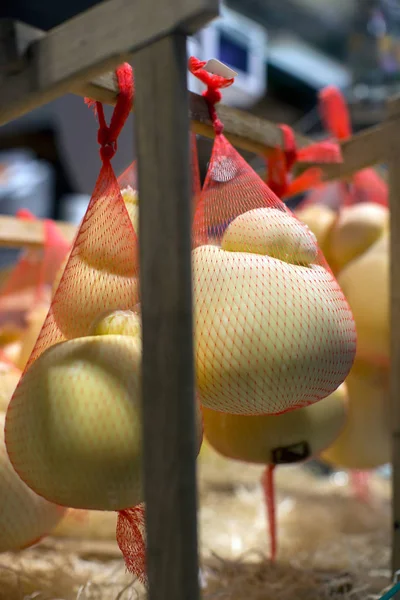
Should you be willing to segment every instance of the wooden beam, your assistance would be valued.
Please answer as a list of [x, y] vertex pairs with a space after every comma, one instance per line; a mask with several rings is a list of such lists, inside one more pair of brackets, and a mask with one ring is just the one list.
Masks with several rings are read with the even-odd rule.
[[142, 386], [143, 394], [144, 468], [144, 484], [146, 511], [147, 568], [149, 581], [149, 600], [199, 600], [197, 535], [196, 466], [196, 448], [193, 340], [191, 267], [191, 200], [188, 101], [186, 67], [186, 37], [175, 33], [145, 48], [135, 55], [136, 97], [137, 118], [135, 124], [140, 205], [139, 217], [141, 310], [143, 333]]
[[389, 134], [387, 140], [389, 175], [390, 205], [391, 216], [390, 247], [391, 323], [390, 329], [391, 335], [391, 384], [390, 388], [391, 404], [390, 422], [392, 429], [392, 485], [393, 489], [392, 500], [392, 570], [394, 575], [400, 568], [400, 375], [400, 263], [397, 259], [400, 255], [400, 115], [400, 99], [389, 102], [389, 112], [386, 124]]
[[[258, 154], [266, 154], [268, 150], [278, 147], [282, 144], [282, 133], [277, 125], [268, 121], [242, 111], [221, 104], [217, 108], [219, 117], [223, 120], [225, 128], [224, 132], [227, 138], [237, 147]], [[117, 87], [115, 77], [111, 72], [94, 79], [90, 84], [84, 83], [72, 90], [78, 95], [87, 96], [107, 104], [114, 105], [116, 101]], [[200, 135], [211, 138], [215, 136], [207, 105], [203, 97], [190, 91], [189, 96], [189, 108], [193, 131]], [[296, 133], [296, 141], [299, 149], [313, 142], [302, 135]]]
[[[217, 108], [218, 114], [225, 126], [224, 133], [235, 147], [261, 155], [267, 155], [268, 151], [280, 146], [282, 142], [282, 134], [280, 128], [275, 124], [242, 111], [221, 104]], [[349, 139], [341, 143], [343, 158], [343, 163], [337, 164], [317, 164], [322, 168], [325, 180], [331, 180], [349, 177], [360, 169], [381, 163], [385, 160], [386, 145], [388, 133], [388, 126], [385, 122], [354, 135]], [[90, 96], [107, 104], [115, 104], [117, 87], [114, 76], [110, 74], [105, 74], [92, 82], [74, 90], [77, 94]], [[205, 100], [198, 94], [190, 93], [189, 99], [192, 128], [197, 134], [212, 138], [214, 133]], [[298, 148], [303, 148], [314, 141], [296, 133], [296, 141]], [[297, 170], [301, 171], [311, 165], [299, 163]]]
[[[27, 247], [39, 247], [43, 245], [44, 241], [44, 229], [42, 220], [28, 221], [9, 216], [0, 216], [0, 247], [16, 248]], [[56, 223], [62, 233], [68, 241], [72, 243], [78, 228], [73, 224], [56, 221]]]
[[[6, 74], [1, 81], [0, 108], [0, 125], [18, 117], [41, 105], [71, 91], [83, 81], [88, 81], [130, 59], [135, 51], [178, 29], [189, 35], [218, 15], [217, 0], [187, 0], [170, 3], [157, 0], [146, 0], [145, 9], [141, 0], [106, 0], [52, 30], [38, 40], [36, 31], [24, 59], [16, 72]], [[0, 34], [0, 55], [13, 56], [13, 62], [18, 63], [19, 50], [18, 30], [15, 36], [9, 35], [9, 20], [5, 23], [0, 21], [0, 27], [5, 35]]]
[[386, 121], [379, 125], [367, 129], [340, 143], [341, 147], [343, 159], [343, 163], [320, 165], [323, 171], [325, 180], [343, 179], [352, 175], [361, 169], [379, 164], [386, 161], [387, 153], [387, 141], [391, 126]]
[[[150, 13], [155, 15], [155, 19], [146, 19], [138, 4], [127, 0], [107, 0], [41, 37], [38, 30], [22, 28], [17, 23], [10, 36], [10, 22], [0, 24], [0, 49], [3, 54], [17, 59], [20, 48], [25, 48], [29, 34], [35, 41], [30, 47], [28, 57], [20, 65], [18, 70], [5, 75], [2, 80], [2, 93], [0, 97], [0, 125], [21, 115], [67, 92], [90, 97], [108, 104], [115, 104], [118, 88], [113, 74], [104, 71], [131, 57], [138, 48], [171, 31], [180, 23], [185, 23], [190, 29], [207, 20], [212, 14], [212, 0], [189, 0], [179, 4], [180, 8], [176, 16], [169, 10], [156, 10], [157, 0], [148, 0]], [[277, 125], [260, 118], [220, 104], [218, 113], [225, 126], [226, 137], [238, 148], [263, 155], [282, 144], [282, 133]], [[319, 165], [323, 170], [326, 180], [345, 178], [362, 168], [380, 163], [384, 158], [386, 141], [388, 134], [387, 124], [383, 123], [360, 133], [342, 143], [343, 164], [332, 165], [326, 164]], [[191, 93], [189, 97], [192, 128], [196, 133], [211, 138], [214, 134], [206, 103], [201, 96]], [[296, 141], [299, 148], [309, 145], [312, 141], [297, 133]], [[299, 164], [298, 171], [303, 170], [307, 165]]]
[[[325, 180], [331, 180], [345, 178], [362, 168], [381, 163], [386, 161], [388, 139], [392, 126], [392, 122], [386, 121], [381, 124], [353, 136], [348, 140], [342, 143], [343, 163], [334, 165], [322, 165]], [[276, 145], [280, 144], [280, 130], [271, 123], [226, 107], [221, 106], [218, 113], [225, 118], [226, 130], [232, 133], [227, 133], [227, 137], [240, 148], [253, 150], [262, 148], [261, 144], [255, 146], [251, 139], [257, 136], [262, 136], [270, 143]], [[14, 217], [6, 216], [0, 216], [0, 247], [41, 246], [44, 240], [43, 231], [43, 224], [39, 221], [26, 223]], [[191, 116], [195, 115], [197, 120], [192, 123], [194, 130], [208, 137], [212, 137], [213, 133], [205, 101], [201, 96], [190, 94]], [[68, 240], [72, 241], [76, 231], [76, 226], [70, 223], [56, 222]], [[105, 81], [105, 89], [109, 88], [112, 77], [108, 74], [97, 81]], [[106, 102], [111, 100], [112, 94], [107, 93], [101, 100]], [[300, 144], [307, 144], [308, 140], [299, 137]], [[306, 165], [300, 165], [299, 171]], [[260, 176], [266, 175], [260, 170]]]

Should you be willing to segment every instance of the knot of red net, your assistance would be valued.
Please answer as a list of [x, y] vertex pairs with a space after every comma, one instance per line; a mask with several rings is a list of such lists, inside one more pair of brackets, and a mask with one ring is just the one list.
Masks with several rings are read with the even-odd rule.
[[118, 516], [116, 535], [118, 545], [124, 557], [125, 564], [128, 571], [137, 577], [141, 583], [147, 584], [146, 565], [145, 521], [145, 511], [143, 503], [132, 508], [119, 511]]
[[285, 198], [303, 192], [312, 187], [321, 183], [323, 174], [321, 168], [315, 166], [308, 169], [298, 177], [292, 180], [289, 173], [296, 162], [313, 163], [338, 163], [342, 162], [342, 157], [340, 145], [333, 141], [323, 141], [308, 145], [302, 148], [297, 147], [295, 134], [291, 127], [285, 124], [278, 125], [282, 132], [282, 148], [276, 148], [270, 155], [268, 159], [268, 170], [269, 174], [268, 185], [280, 198]]
[[134, 84], [132, 68], [127, 62], [116, 69], [116, 74], [119, 90], [116, 104], [109, 125], [106, 123], [103, 106], [100, 102], [95, 102], [89, 98], [84, 101], [90, 106], [94, 106], [99, 121], [98, 140], [100, 147], [100, 155], [103, 163], [111, 161], [117, 150], [117, 139], [127, 119], [132, 108], [134, 91]]
[[285, 124], [280, 124], [279, 126], [282, 132], [283, 140], [283, 151], [285, 158], [287, 171], [290, 171], [297, 159], [297, 151], [295, 135], [293, 129], [289, 126]]
[[295, 135], [291, 127], [282, 123], [279, 127], [282, 132], [282, 147], [275, 149], [270, 155], [268, 159], [268, 184], [271, 190], [280, 198], [284, 196], [289, 186], [289, 173], [297, 159], [297, 151]]
[[220, 75], [213, 74], [204, 69], [207, 61], [201, 61], [194, 57], [190, 57], [189, 60], [188, 67], [190, 72], [207, 86], [207, 89], [201, 94], [207, 102], [211, 119], [213, 124], [214, 130], [217, 135], [223, 133], [223, 124], [218, 117], [215, 106], [222, 99], [221, 89], [228, 87], [233, 84], [234, 80], [233, 78], [227, 78]]
[[337, 140], [347, 140], [351, 135], [352, 131], [349, 111], [344, 97], [340, 90], [339, 90], [333, 86], [327, 86], [319, 92], [319, 108], [322, 120], [325, 127]]

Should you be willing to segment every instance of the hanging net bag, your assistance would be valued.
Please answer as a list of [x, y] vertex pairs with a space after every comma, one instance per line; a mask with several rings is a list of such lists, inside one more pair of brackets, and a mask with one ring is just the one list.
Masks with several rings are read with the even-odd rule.
[[[348, 263], [365, 252], [380, 236], [383, 231], [389, 232], [388, 186], [374, 169], [368, 168], [360, 171], [347, 180], [320, 184], [308, 194], [296, 211], [299, 218], [313, 230], [333, 271], [337, 273]], [[332, 136], [341, 142], [351, 137], [350, 116], [342, 94], [335, 87], [327, 87], [320, 93], [319, 104], [322, 121]]]
[[[125, 171], [119, 176], [118, 181], [122, 195], [128, 210], [134, 230], [138, 236], [139, 202], [137, 191], [137, 168], [136, 161], [133, 161]], [[196, 204], [200, 195], [201, 189], [200, 173], [199, 168], [196, 135], [192, 132], [190, 135], [191, 161], [192, 187], [192, 205], [194, 214]]]
[[[79, 509], [118, 511], [117, 539], [128, 567], [141, 581], [145, 581], [144, 513], [142, 476], [141, 371], [141, 319], [138, 311], [139, 295], [138, 239], [132, 221], [132, 206], [136, 206], [127, 196], [138, 198], [134, 189], [123, 195], [110, 163], [117, 149], [118, 136], [132, 107], [133, 95], [133, 80], [131, 67], [125, 63], [116, 72], [120, 92], [109, 126], [105, 122], [102, 104], [95, 103], [99, 125], [98, 137], [102, 167], [84, 218], [80, 226], [40, 335], [9, 406], [6, 419], [5, 435], [8, 454], [15, 471], [30, 488], [48, 500], [63, 506]], [[201, 415], [198, 411], [199, 443], [202, 435]]]
[[[373, 168], [367, 168], [359, 171], [346, 182], [341, 181], [323, 184], [310, 194], [304, 202], [304, 206], [317, 203], [321, 203], [337, 210], [342, 207], [362, 202], [369, 202], [388, 207], [388, 189], [386, 184]], [[332, 86], [328, 86], [319, 93], [319, 108], [322, 122], [332, 137], [339, 141], [346, 141], [352, 134], [349, 112], [342, 94], [339, 90]]]
[[333, 392], [345, 380], [354, 359], [356, 340], [353, 318], [346, 301], [318, 247], [314, 235], [301, 224], [236, 151], [223, 135], [223, 126], [216, 114], [215, 105], [221, 98], [220, 89], [234, 82], [204, 71], [204, 62], [191, 58], [189, 64], [191, 72], [208, 86], [204, 95], [208, 103], [216, 135], [207, 176], [196, 209], [193, 227], [193, 265], [195, 312], [195, 355], [198, 392], [202, 404], [211, 409], [234, 414], [277, 414], [312, 404]]
[[292, 176], [291, 171], [297, 162], [305, 163], [333, 164], [342, 162], [341, 148], [336, 142], [326, 141], [319, 142], [297, 149], [295, 134], [291, 127], [285, 124], [278, 125], [282, 132], [282, 146], [277, 148], [270, 152], [267, 158], [267, 185], [279, 198], [283, 200], [304, 192], [321, 183], [323, 175], [322, 168], [315, 166], [309, 167], [297, 177]]

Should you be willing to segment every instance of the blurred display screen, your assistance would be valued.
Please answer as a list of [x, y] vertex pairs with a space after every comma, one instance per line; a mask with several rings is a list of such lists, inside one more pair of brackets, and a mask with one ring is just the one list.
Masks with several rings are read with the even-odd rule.
[[355, 17], [353, 30], [349, 42], [349, 57], [353, 72], [355, 84], [363, 84], [371, 86], [396, 84], [400, 83], [400, 0], [360, 0], [358, 9]]
[[249, 52], [247, 46], [241, 44], [223, 31], [219, 31], [219, 60], [236, 70], [244, 72], [248, 72], [249, 68]]

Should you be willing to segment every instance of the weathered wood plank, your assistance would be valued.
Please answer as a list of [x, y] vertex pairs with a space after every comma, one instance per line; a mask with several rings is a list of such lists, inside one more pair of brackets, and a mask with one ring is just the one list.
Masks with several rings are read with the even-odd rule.
[[341, 142], [341, 147], [343, 159], [343, 163], [321, 165], [326, 180], [342, 179], [352, 175], [361, 169], [382, 163], [386, 160], [387, 152], [387, 141], [390, 130], [390, 126], [385, 121], [381, 124], [367, 129], [354, 135], [347, 140]]
[[[0, 247], [17, 248], [26, 246], [33, 247], [39, 247], [43, 245], [44, 241], [44, 234], [43, 221], [39, 220], [35, 221], [26, 221], [10, 216], [0, 216]], [[76, 225], [57, 221], [56, 223], [67, 240], [72, 242], [76, 233], [77, 229]]]
[[143, 351], [142, 374], [144, 438], [144, 475], [147, 525], [149, 600], [199, 600], [198, 577], [196, 498], [196, 456], [194, 386], [191, 263], [191, 202], [188, 101], [186, 70], [186, 40], [183, 35], [174, 34], [144, 48], [135, 55], [136, 97], [137, 118], [135, 123], [140, 205], [139, 225], [142, 323], [143, 327]]
[[[149, 12], [140, 10], [138, 0], [109, 0], [55, 29], [35, 42], [30, 49], [29, 58], [18, 72], [3, 77], [0, 101], [0, 125], [22, 114], [67, 92], [72, 92], [110, 104], [116, 104], [117, 86], [113, 73], [104, 73], [104, 71], [131, 57], [135, 50], [173, 29], [179, 21], [186, 22], [192, 20], [192, 26], [212, 13], [212, 0], [192, 0], [183, 3], [178, 17], [169, 8], [158, 12], [153, 5], [158, 0], [149, 0], [146, 4]], [[277, 125], [222, 104], [218, 108], [219, 115], [225, 125], [226, 136], [236, 147], [262, 155], [282, 144], [282, 134]], [[320, 165], [327, 180], [347, 177], [362, 168], [382, 162], [385, 152], [385, 145], [388, 134], [387, 125], [383, 123], [357, 134], [342, 143], [343, 165]], [[206, 103], [200, 95], [190, 93], [190, 115], [193, 130], [199, 134], [212, 138], [214, 134]], [[305, 137], [296, 133], [297, 146], [301, 148], [312, 142]], [[4, 49], [8, 55], [15, 56], [16, 48]], [[5, 35], [1, 44], [11, 43], [9, 35]], [[32, 30], [32, 36], [36, 39], [38, 35], [37, 30]], [[149, 19], [145, 16], [154, 12], [155, 18]], [[9, 23], [4, 23], [3, 28], [9, 29]], [[299, 170], [305, 167], [299, 164]], [[19, 44], [16, 37], [14, 43]]]
[[[226, 136], [236, 147], [262, 155], [282, 144], [282, 135], [279, 127], [275, 124], [242, 111], [221, 104], [217, 108], [218, 114], [225, 126], [224, 132]], [[354, 135], [349, 139], [341, 143], [343, 158], [343, 163], [337, 164], [320, 164], [326, 180], [346, 178], [363, 168], [381, 163], [385, 158], [388, 127], [385, 122]], [[111, 74], [106, 74], [73, 91], [79, 94], [88, 95], [109, 104], [114, 104], [116, 99], [116, 84], [114, 78]], [[192, 123], [192, 129], [198, 134], [212, 138], [214, 133], [206, 102], [200, 95], [190, 93], [190, 116]], [[299, 149], [308, 145], [313, 141], [297, 133], [296, 140]], [[299, 163], [298, 171], [302, 170], [309, 165]]]
[[[277, 125], [250, 114], [221, 104], [217, 107], [218, 113], [224, 124], [225, 128], [224, 133], [229, 140], [239, 148], [259, 154], [264, 154], [270, 149], [280, 146], [282, 142], [282, 134]], [[72, 90], [79, 95], [92, 97], [107, 104], [115, 105], [116, 99], [117, 85], [113, 73], [107, 73], [95, 79], [89, 84], [85, 83]], [[197, 134], [212, 138], [214, 136], [214, 132], [207, 105], [202, 96], [191, 92], [189, 96], [190, 117], [192, 124], [192, 128]], [[312, 142], [308, 138], [296, 133], [296, 140], [299, 148], [304, 147]]]
[[[0, 98], [0, 125], [9, 121], [74, 89], [81, 81], [88, 81], [123, 62], [130, 59], [133, 52], [161, 37], [179, 29], [191, 34], [218, 14], [218, 3], [214, 0], [177, 0], [173, 3], [152, 0], [106, 0], [52, 30], [41, 38], [33, 42], [18, 71], [4, 76], [1, 81], [2, 91]], [[1, 41], [15, 45], [6, 52], [2, 47], [1, 52], [15, 57], [15, 47], [19, 42], [8, 35], [0, 36]], [[9, 27], [9, 24], [0, 22], [0, 27]]]
[[400, 568], [400, 375], [400, 263], [397, 259], [400, 255], [400, 205], [399, 201], [400, 195], [400, 99], [390, 101], [388, 117], [386, 121], [386, 127], [390, 133], [387, 138], [391, 219], [390, 246], [391, 257], [390, 274], [391, 296], [391, 384], [390, 388], [391, 398], [391, 416], [390, 421], [392, 429], [392, 466], [393, 470], [392, 481], [393, 490], [392, 501], [392, 516], [393, 520], [392, 543], [392, 569], [395, 574]]

